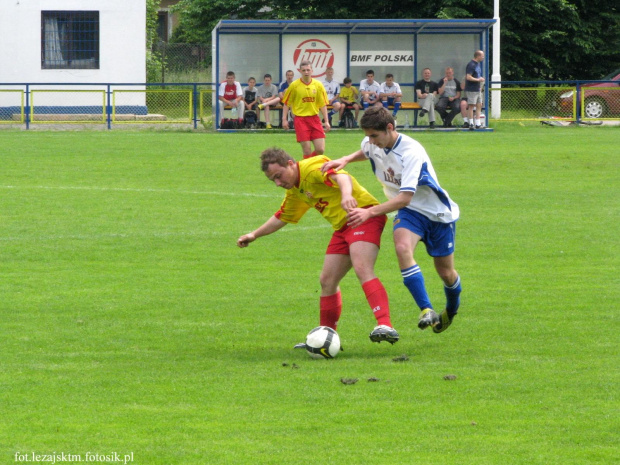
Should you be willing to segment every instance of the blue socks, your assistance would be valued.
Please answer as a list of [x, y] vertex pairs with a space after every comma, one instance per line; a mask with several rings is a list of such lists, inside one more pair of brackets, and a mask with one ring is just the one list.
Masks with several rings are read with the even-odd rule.
[[425, 288], [424, 279], [420, 268], [417, 264], [409, 268], [400, 271], [403, 278], [403, 282], [413, 297], [416, 303], [421, 310], [427, 308], [432, 308], [428, 294]]
[[455, 283], [449, 287], [444, 285], [444, 289], [447, 301], [446, 308], [447, 312], [450, 317], [454, 316], [457, 312], [460, 304], [460, 295], [462, 290], [460, 276], [457, 276]]
[[397, 113], [400, 109], [401, 105], [401, 102], [396, 102], [394, 103], [393, 116], [395, 117]]

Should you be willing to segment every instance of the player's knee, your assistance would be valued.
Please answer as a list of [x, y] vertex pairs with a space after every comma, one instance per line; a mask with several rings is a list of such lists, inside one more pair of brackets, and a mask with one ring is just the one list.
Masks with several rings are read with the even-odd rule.
[[399, 241], [401, 242], [395, 242], [395, 250], [397, 257], [402, 258], [400, 257], [406, 258], [411, 257], [413, 253], [412, 247], [409, 243], [404, 241]]
[[319, 280], [321, 288], [323, 295], [331, 295], [337, 292], [338, 284], [332, 275], [328, 273], [321, 273]]

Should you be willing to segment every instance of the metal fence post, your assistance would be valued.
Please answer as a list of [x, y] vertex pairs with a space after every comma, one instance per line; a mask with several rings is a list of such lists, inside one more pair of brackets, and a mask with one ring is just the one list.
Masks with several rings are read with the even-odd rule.
[[106, 91], [107, 96], [106, 115], [108, 130], [111, 130], [111, 113], [112, 109], [111, 104], [111, 87], [108, 83], [107, 88], [107, 93]]
[[198, 104], [199, 106], [198, 98], [197, 83], [193, 83], [193, 113], [194, 125], [194, 129], [197, 129], [197, 124]]
[[25, 115], [26, 127], [27, 131], [29, 129], [30, 117], [30, 85], [26, 83], [26, 100]]

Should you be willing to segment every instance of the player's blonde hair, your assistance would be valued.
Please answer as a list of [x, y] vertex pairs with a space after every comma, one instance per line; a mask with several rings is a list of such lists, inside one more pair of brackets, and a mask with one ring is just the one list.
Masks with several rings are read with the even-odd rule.
[[260, 157], [261, 161], [261, 168], [264, 173], [269, 169], [269, 165], [275, 163], [281, 166], [286, 167], [289, 160], [296, 161], [285, 151], [277, 147], [273, 147], [265, 149], [262, 153]]

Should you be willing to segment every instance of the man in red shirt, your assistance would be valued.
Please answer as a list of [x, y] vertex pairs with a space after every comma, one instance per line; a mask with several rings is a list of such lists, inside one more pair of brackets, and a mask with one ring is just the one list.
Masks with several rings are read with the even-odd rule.
[[224, 106], [231, 106], [233, 109], [233, 118], [234, 116], [234, 110], [237, 114], [236, 117], [241, 124], [243, 122], [244, 106], [244, 101], [243, 92], [240, 83], [235, 80], [235, 74], [232, 70], [226, 73], [226, 80], [220, 84], [218, 93], [220, 118], [223, 120], [224, 114]]

